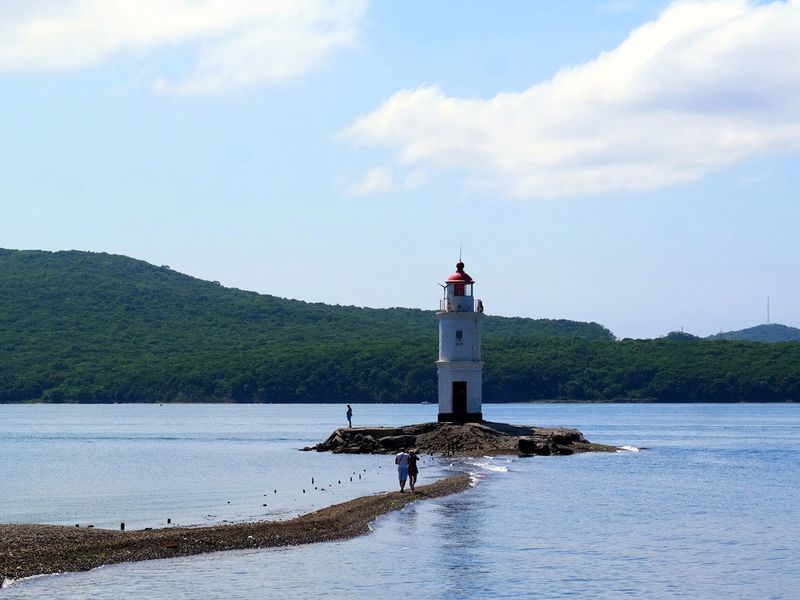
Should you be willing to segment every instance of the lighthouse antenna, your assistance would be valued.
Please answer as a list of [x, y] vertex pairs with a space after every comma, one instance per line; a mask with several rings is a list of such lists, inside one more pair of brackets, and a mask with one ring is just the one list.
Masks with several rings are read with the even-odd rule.
[[462, 260], [462, 254], [463, 242], [460, 242], [459, 253], [459, 262], [463, 261]]

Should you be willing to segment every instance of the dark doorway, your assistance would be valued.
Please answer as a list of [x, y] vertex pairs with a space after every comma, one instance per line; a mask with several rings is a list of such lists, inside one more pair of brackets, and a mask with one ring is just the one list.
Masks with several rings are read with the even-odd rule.
[[467, 410], [467, 381], [454, 381], [452, 384], [452, 394], [453, 416], [455, 420], [466, 420]]

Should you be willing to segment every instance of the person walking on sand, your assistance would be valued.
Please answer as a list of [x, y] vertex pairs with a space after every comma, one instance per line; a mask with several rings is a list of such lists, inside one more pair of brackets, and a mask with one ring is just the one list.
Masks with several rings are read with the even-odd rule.
[[417, 464], [419, 458], [415, 450], [411, 449], [408, 454], [408, 473], [410, 490], [415, 492], [415, 487], [417, 479], [418, 473], [418, 468]]
[[348, 404], [347, 406], [346, 417], [348, 421], [349, 427], [352, 428], [352, 418], [353, 412], [351, 406]]
[[408, 475], [409, 457], [404, 448], [395, 456], [395, 463], [398, 467], [398, 473], [400, 489], [401, 494], [404, 490]]

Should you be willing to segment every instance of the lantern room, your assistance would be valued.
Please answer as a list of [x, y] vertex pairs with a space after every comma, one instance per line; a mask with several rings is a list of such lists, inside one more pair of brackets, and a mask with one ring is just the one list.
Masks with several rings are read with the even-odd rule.
[[471, 312], [475, 310], [473, 295], [473, 287], [474, 281], [464, 270], [464, 263], [459, 260], [456, 266], [456, 272], [448, 277], [444, 286], [444, 297], [440, 304], [440, 310], [448, 312], [454, 311], [461, 312]]

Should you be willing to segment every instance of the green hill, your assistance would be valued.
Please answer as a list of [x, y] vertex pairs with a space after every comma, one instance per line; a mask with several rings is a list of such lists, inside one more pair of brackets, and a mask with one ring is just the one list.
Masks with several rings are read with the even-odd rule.
[[[226, 288], [127, 257], [93, 253], [0, 250], [0, 402], [163, 402], [174, 401], [287, 402], [415, 402], [436, 400], [437, 320], [434, 312], [401, 308], [373, 309], [314, 304]], [[484, 401], [576, 400], [595, 401], [625, 400], [669, 402], [800, 401], [800, 342], [766, 344], [746, 341], [706, 340], [678, 333], [654, 340], [616, 340], [608, 330], [598, 324], [487, 316], [483, 335]]]
[[793, 341], [800, 341], [800, 329], [780, 324], [764, 324], [741, 330], [721, 333], [710, 336], [706, 339], [719, 340], [741, 340], [766, 343], [773, 343]]
[[[42, 399], [49, 401], [195, 401], [218, 400], [249, 401], [407, 401], [435, 399], [436, 313], [410, 309], [373, 309], [312, 304], [228, 288], [123, 256], [94, 253], [0, 250], [0, 402]], [[562, 320], [538, 320], [489, 316], [485, 321], [485, 345], [505, 338], [538, 339], [562, 336], [593, 340], [612, 340], [612, 334], [600, 325]]]

